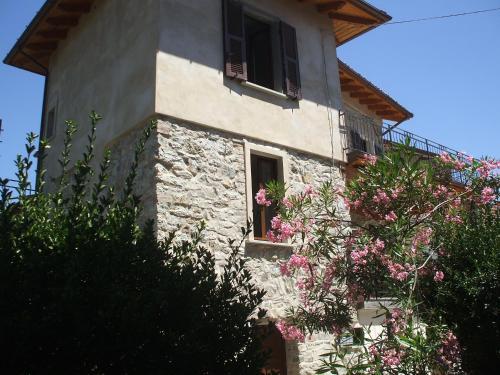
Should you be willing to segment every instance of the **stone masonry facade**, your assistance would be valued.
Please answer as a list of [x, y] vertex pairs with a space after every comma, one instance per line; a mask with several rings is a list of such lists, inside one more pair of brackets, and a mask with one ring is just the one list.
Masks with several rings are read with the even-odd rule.
[[[241, 136], [164, 117], [159, 120], [157, 129], [147, 144], [137, 180], [137, 191], [143, 195], [144, 216], [154, 217], [159, 238], [174, 230], [181, 236], [186, 234], [203, 219], [207, 226], [203, 236], [205, 245], [214, 252], [218, 263], [223, 262], [229, 250], [227, 239], [232, 238], [239, 240], [241, 236], [241, 227], [246, 225], [248, 212], [247, 208], [245, 158], [245, 144], [271, 147], [286, 155], [288, 171], [286, 184], [293, 190], [301, 189], [306, 183], [317, 187], [323, 182], [333, 179], [336, 183], [342, 185], [343, 181], [338, 167], [332, 167], [332, 160], [281, 148], [258, 141], [247, 139]], [[293, 280], [281, 277], [277, 261], [288, 258], [291, 250], [290, 246], [253, 242], [249, 241], [241, 250], [256, 283], [267, 292], [263, 306], [267, 310], [270, 320], [286, 316], [286, 309], [296, 304], [298, 300]], [[313, 374], [320, 364], [319, 356], [331, 350], [330, 336], [322, 334], [315, 334], [303, 343], [286, 342], [288, 375]], [[130, 151], [140, 133], [136, 130], [123, 137], [113, 146], [116, 163], [114, 174], [123, 173], [124, 160], [131, 161], [133, 155]]]

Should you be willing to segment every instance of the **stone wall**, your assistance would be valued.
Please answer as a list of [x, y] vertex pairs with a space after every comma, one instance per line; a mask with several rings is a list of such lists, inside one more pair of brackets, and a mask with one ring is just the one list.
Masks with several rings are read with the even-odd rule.
[[[241, 226], [246, 226], [247, 213], [245, 158], [245, 140], [264, 147], [271, 145], [212, 129], [178, 121], [165, 117], [159, 121], [157, 131], [148, 142], [139, 172], [137, 188], [143, 194], [144, 214], [155, 216], [158, 235], [162, 238], [175, 229], [182, 236], [186, 234], [203, 219], [207, 225], [204, 235], [204, 244], [213, 251], [219, 264], [224, 261], [229, 251], [226, 240], [230, 238], [241, 239]], [[298, 301], [293, 280], [281, 277], [277, 261], [289, 257], [291, 247], [254, 241], [246, 243], [241, 254], [248, 258], [248, 266], [257, 284], [268, 292], [263, 305], [271, 319], [277, 319], [286, 315], [286, 309]], [[288, 183], [293, 190], [300, 189], [307, 183], [317, 186], [333, 177], [339, 184], [343, 183], [338, 168], [331, 168], [331, 161], [290, 150], [279, 149], [287, 155]], [[309, 337], [305, 343], [287, 342], [288, 375], [313, 374], [319, 365], [319, 356], [331, 349], [329, 336], [322, 334]], [[114, 144], [116, 161], [114, 173], [124, 179], [125, 167], [131, 162], [133, 145], [140, 134], [136, 130]]]

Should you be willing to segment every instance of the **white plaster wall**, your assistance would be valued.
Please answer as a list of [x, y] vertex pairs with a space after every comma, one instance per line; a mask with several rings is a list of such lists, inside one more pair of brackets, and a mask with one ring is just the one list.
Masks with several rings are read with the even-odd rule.
[[105, 117], [98, 127], [96, 148], [98, 159], [107, 144], [111, 141], [140, 123], [154, 112], [155, 82], [155, 53], [158, 42], [157, 13], [154, 8], [159, 7], [158, 0], [101, 0], [95, 2], [91, 12], [81, 18], [77, 27], [71, 29], [65, 41], [60, 43], [50, 62], [48, 84], [47, 110], [56, 106], [56, 135], [51, 141], [52, 146], [44, 165], [48, 170], [50, 176], [58, 173], [56, 160], [60, 151], [64, 135], [64, 120], [75, 119], [80, 125], [80, 129], [75, 138], [74, 145], [74, 155], [81, 156], [89, 129], [88, 113], [93, 109]]
[[[247, 136], [323, 156], [332, 156], [332, 150], [327, 107], [330, 96], [334, 108], [332, 116], [334, 124], [334, 154], [337, 159], [342, 160], [342, 151], [338, 127], [338, 110], [341, 101], [335, 43], [329, 18], [318, 13], [313, 5], [286, 0], [245, 0], [246, 3], [273, 15], [294, 26], [297, 33], [303, 99], [297, 102], [260, 92], [225, 77], [223, 70], [223, 55], [222, 2], [218, 0], [160, 0], [160, 26], [161, 30], [157, 60], [157, 75], [156, 112], [211, 127]], [[326, 88], [322, 43], [325, 51], [326, 69], [330, 85]]]

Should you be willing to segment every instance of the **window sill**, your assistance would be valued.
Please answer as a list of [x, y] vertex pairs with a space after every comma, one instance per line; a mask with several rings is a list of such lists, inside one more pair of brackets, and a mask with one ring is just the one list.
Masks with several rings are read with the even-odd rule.
[[287, 95], [277, 91], [264, 87], [248, 81], [241, 81], [241, 85], [247, 87], [251, 88], [258, 91], [274, 96], [283, 99], [288, 99]]
[[396, 307], [396, 299], [392, 298], [379, 298], [377, 299], [371, 299], [364, 301], [363, 310], [378, 310], [382, 308], [381, 306], [382, 306], [388, 309], [392, 309]]
[[293, 245], [286, 243], [274, 243], [269, 241], [255, 240], [247, 240], [245, 243], [245, 253], [247, 256], [254, 257], [270, 259], [287, 259], [292, 253]]

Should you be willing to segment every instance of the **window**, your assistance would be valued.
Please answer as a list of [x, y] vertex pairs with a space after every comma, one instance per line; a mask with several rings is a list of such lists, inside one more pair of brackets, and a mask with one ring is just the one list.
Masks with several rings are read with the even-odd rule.
[[278, 161], [279, 160], [258, 155], [251, 155], [252, 194], [253, 200], [253, 219], [254, 239], [267, 240], [267, 232], [271, 227], [271, 221], [276, 213], [276, 206], [273, 204], [267, 207], [265, 206], [258, 205], [255, 200], [255, 196], [260, 189], [265, 187], [270, 181], [278, 181]]
[[272, 38], [274, 34], [273, 25], [269, 23], [265, 22], [246, 14], [244, 17], [245, 37], [248, 75], [248, 81], [270, 89], [280, 90], [282, 89], [275, 86], [274, 75], [274, 66], [273, 45]]
[[44, 138], [46, 139], [50, 139], [54, 136], [55, 128], [55, 107], [52, 107], [48, 113], [44, 131]]
[[242, 4], [239, 0], [223, 0], [224, 32], [224, 50], [225, 72], [228, 77], [242, 81], [247, 81], [266, 88], [285, 93], [290, 99], [301, 99], [300, 86], [300, 80], [296, 31], [292, 26]]

